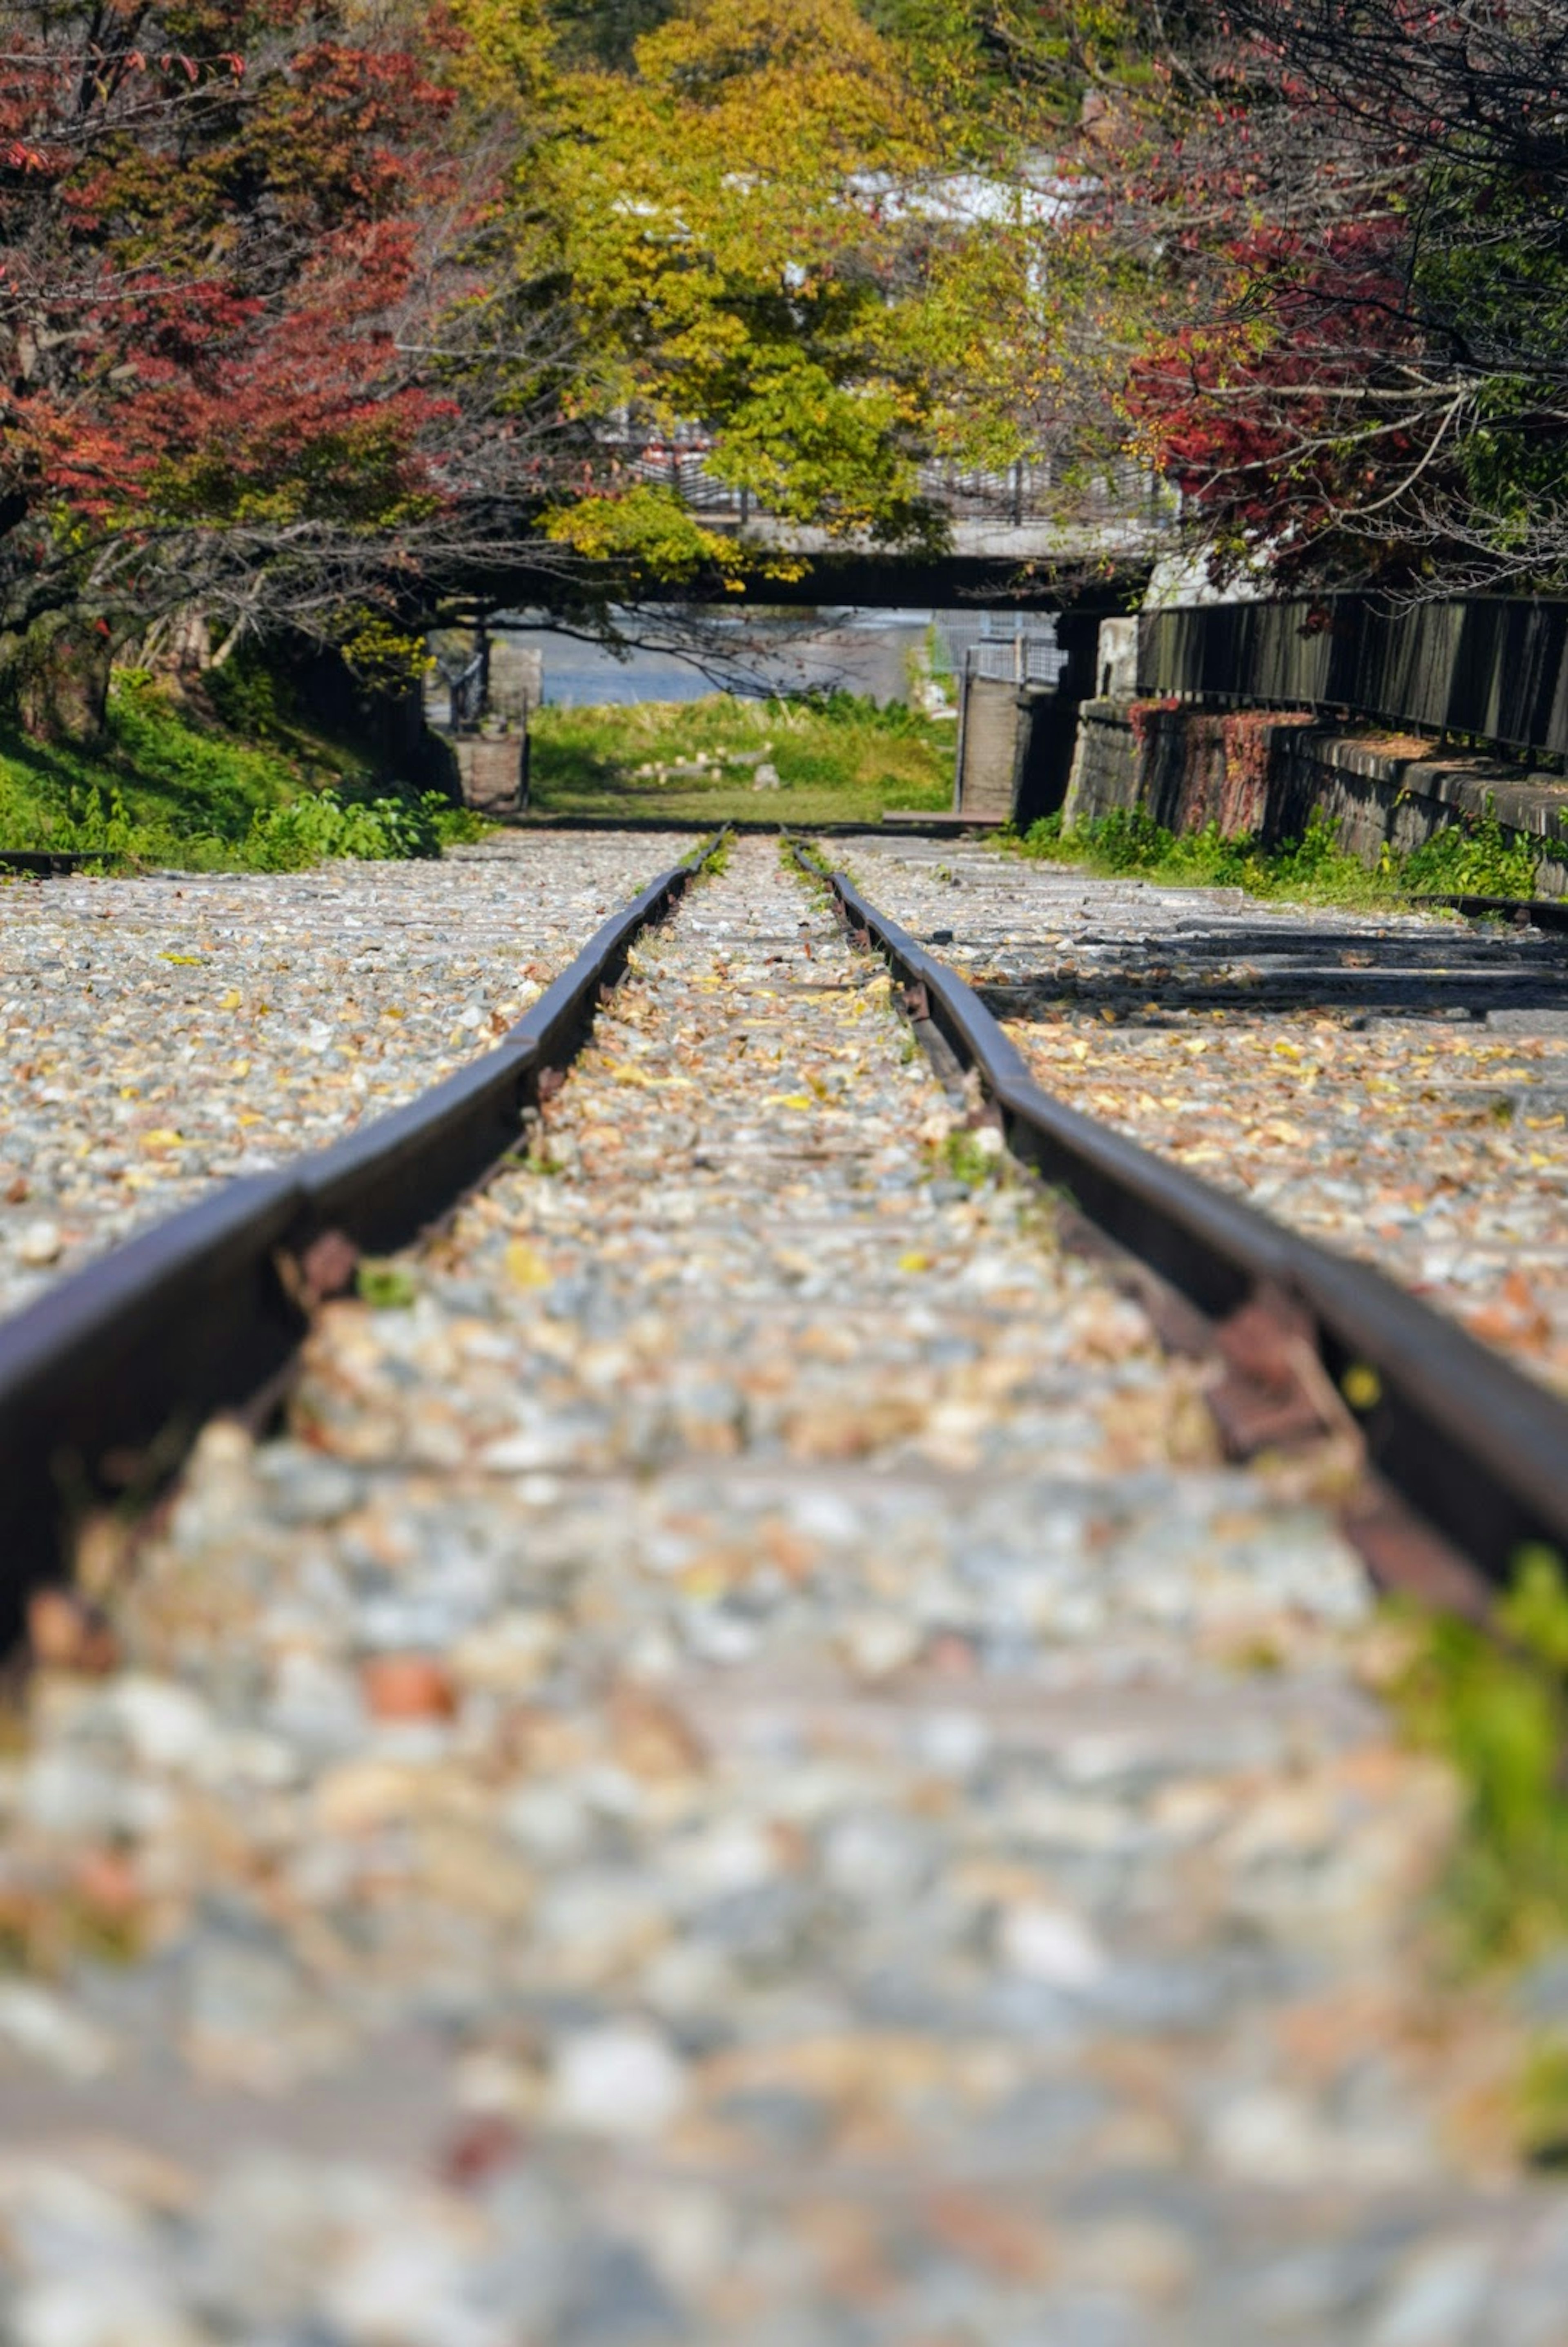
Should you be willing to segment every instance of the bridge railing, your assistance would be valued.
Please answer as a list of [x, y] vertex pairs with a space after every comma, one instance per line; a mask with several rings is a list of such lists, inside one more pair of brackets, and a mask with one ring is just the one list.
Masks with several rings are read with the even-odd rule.
[[1054, 687], [1069, 661], [1069, 655], [1054, 644], [1032, 638], [1021, 637], [1007, 641], [982, 641], [968, 649], [962, 660], [965, 672], [989, 681]]
[[1568, 600], [1481, 597], [1397, 607], [1368, 594], [1190, 607], [1145, 614], [1139, 620], [1137, 681], [1141, 695], [1180, 694], [1352, 714], [1427, 733], [1455, 734], [1539, 753], [1568, 754]]
[[[1158, 527], [1166, 510], [1157, 484], [1150, 474], [1130, 464], [1116, 466], [1105, 478], [1070, 484], [1049, 458], [1035, 458], [993, 469], [966, 467], [946, 463], [929, 463], [917, 468], [918, 492], [954, 520], [989, 521], [1007, 528], [1060, 519], [1124, 522], [1135, 517]], [[667, 441], [605, 443], [606, 450], [638, 480], [667, 487], [689, 510], [746, 521], [777, 518], [752, 492], [716, 477], [709, 468], [711, 443], [697, 436]]]

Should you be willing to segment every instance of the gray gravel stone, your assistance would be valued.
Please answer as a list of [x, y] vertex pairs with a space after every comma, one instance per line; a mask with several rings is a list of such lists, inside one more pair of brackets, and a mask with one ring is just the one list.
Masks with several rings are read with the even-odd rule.
[[516, 1019], [612, 911], [694, 844], [685, 835], [498, 835], [430, 864], [337, 862], [292, 875], [73, 876], [42, 884], [0, 880], [0, 1311], [18, 1309], [57, 1276], [228, 1177], [264, 1171], [404, 1102], [461, 1064]]
[[278, 1441], [216, 1425], [111, 1608], [125, 1662], [106, 1679], [39, 1678], [23, 1740], [0, 1759], [0, 1898], [48, 1968], [0, 2030], [0, 2265], [18, 2339], [483, 2347], [679, 2340], [699, 2347], [1212, 2346], [1537, 2338], [1565, 2264], [1560, 2195], [1510, 2172], [1468, 2116], [1502, 2091], [1506, 2028], [1428, 1976], [1418, 1919], [1455, 1813], [1442, 1772], [1399, 1745], [1359, 1679], [1370, 1603], [1311, 1460], [1243, 1471], [1221, 1463], [1201, 1400], [1205, 1365], [1165, 1359], [1141, 1311], [1061, 1245], [1050, 1209], [998, 1165], [974, 1188], [946, 1179], [953, 1108], [905, 1045], [886, 984], [761, 842], [747, 842], [636, 956], [524, 1169], [507, 1173], [411, 1263], [413, 1303], [321, 1312]]

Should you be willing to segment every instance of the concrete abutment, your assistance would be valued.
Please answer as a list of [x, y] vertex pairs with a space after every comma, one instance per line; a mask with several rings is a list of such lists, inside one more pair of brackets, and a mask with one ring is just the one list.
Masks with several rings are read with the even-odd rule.
[[1266, 847], [1302, 837], [1315, 819], [1334, 831], [1341, 846], [1371, 866], [1386, 848], [1409, 854], [1448, 827], [1496, 819], [1506, 845], [1524, 841], [1540, 858], [1534, 887], [1538, 896], [1568, 897], [1568, 780], [1478, 754], [1420, 744], [1409, 736], [1373, 735], [1298, 712], [1226, 708], [1196, 701], [1141, 700], [1125, 692], [1087, 699], [1079, 706], [1071, 778], [1062, 806], [1068, 827], [1122, 811], [1140, 811], [1174, 833], [1191, 833], [1214, 824], [1225, 837], [1257, 836]]

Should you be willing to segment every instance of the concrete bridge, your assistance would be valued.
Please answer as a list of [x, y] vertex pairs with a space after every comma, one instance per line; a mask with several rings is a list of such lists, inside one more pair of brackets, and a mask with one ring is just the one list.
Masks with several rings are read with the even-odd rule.
[[[1043, 606], [1087, 615], [1122, 612], [1137, 603], [1156, 559], [1174, 547], [1178, 518], [1176, 497], [1156, 477], [1129, 464], [1089, 485], [1070, 485], [1043, 458], [990, 471], [932, 464], [919, 468], [917, 489], [942, 528], [935, 547], [899, 547], [769, 513], [749, 492], [716, 478], [708, 468], [709, 444], [693, 433], [670, 442], [628, 444], [615, 452], [624, 479], [666, 487], [708, 528], [766, 549], [800, 557], [806, 568], [797, 580], [758, 579], [751, 599], [772, 605], [840, 604], [863, 608]], [[539, 600], [539, 580], [522, 554], [518, 561], [464, 581], [470, 591], [496, 609]], [[716, 573], [658, 592], [658, 600], [742, 602]]]

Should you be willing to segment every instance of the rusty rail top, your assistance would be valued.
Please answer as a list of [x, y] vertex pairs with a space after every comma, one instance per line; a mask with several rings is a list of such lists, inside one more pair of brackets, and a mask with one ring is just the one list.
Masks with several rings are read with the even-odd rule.
[[603, 991], [616, 983], [636, 935], [664, 914], [722, 843], [722, 829], [693, 856], [664, 872], [602, 928], [495, 1048], [405, 1105], [271, 1174], [236, 1179], [67, 1278], [0, 1328], [0, 1643], [11, 1642], [28, 1588], [68, 1563], [76, 1522], [93, 1505], [149, 1499], [179, 1463], [207, 1417], [263, 1398], [299, 1347], [315, 1303], [351, 1286], [359, 1255], [400, 1247], [449, 1209], [513, 1147], [544, 1077], [565, 1067], [586, 1040]]
[[962, 1064], [976, 1070], [1013, 1153], [1062, 1189], [1098, 1229], [1158, 1275], [1210, 1321], [1224, 1324], [1260, 1300], [1296, 1324], [1359, 1427], [1373, 1474], [1449, 1548], [1492, 1583], [1507, 1581], [1521, 1547], [1539, 1541], [1568, 1556], [1568, 1407], [1452, 1323], [1370, 1267], [1332, 1253], [1056, 1100], [1035, 1082], [1021, 1055], [965, 982], [796, 841], [800, 866], [830, 887], [848, 925], [875, 942]]

